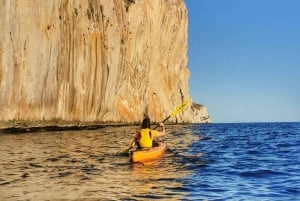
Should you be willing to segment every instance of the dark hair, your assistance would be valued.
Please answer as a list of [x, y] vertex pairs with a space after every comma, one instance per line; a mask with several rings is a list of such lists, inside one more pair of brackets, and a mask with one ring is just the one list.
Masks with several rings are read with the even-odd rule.
[[143, 129], [150, 128], [150, 119], [146, 114], [143, 120], [141, 128]]

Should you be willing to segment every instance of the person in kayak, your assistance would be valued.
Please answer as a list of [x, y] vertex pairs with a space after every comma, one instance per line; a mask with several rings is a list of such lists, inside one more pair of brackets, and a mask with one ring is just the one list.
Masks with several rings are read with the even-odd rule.
[[153, 130], [150, 127], [150, 119], [146, 114], [145, 116], [142, 123], [140, 131], [136, 132], [136, 133], [131, 143], [131, 147], [133, 147], [137, 144], [138, 148], [150, 148], [156, 146], [158, 146], [157, 142], [154, 141], [155, 136], [156, 137], [160, 137], [165, 135], [165, 128], [163, 123], [160, 123], [159, 126], [161, 127], [161, 131]]

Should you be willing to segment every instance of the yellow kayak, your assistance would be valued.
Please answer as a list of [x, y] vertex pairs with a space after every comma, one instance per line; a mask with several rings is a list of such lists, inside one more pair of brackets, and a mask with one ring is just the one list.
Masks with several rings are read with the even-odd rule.
[[162, 142], [158, 142], [159, 146], [153, 147], [148, 149], [136, 150], [130, 153], [129, 158], [130, 156], [130, 161], [135, 162], [148, 162], [156, 159], [163, 155], [164, 151], [165, 153], [166, 146], [165, 148], [165, 143]]

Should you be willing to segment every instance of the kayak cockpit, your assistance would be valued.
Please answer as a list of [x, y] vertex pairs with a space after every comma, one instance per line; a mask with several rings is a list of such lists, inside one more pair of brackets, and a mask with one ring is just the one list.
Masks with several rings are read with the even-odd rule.
[[152, 147], [153, 148], [142, 149], [138, 149], [129, 153], [129, 157], [131, 162], [147, 162], [158, 159], [158, 158], [162, 156], [165, 151], [166, 147], [164, 142], [158, 142], [158, 146]]

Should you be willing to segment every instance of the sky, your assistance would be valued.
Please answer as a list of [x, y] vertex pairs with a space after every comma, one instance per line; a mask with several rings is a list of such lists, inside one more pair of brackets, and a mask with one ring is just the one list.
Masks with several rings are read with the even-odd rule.
[[188, 66], [191, 75], [189, 81], [189, 92], [194, 102], [204, 104], [207, 108], [213, 123], [250, 122], [286, 122], [295, 121], [300, 122], [300, 6], [300, 0], [185, 0], [188, 12]]

